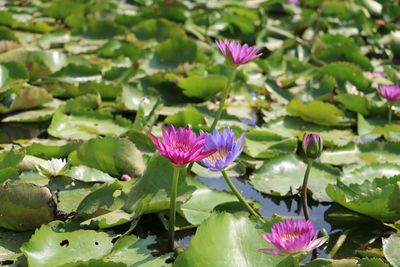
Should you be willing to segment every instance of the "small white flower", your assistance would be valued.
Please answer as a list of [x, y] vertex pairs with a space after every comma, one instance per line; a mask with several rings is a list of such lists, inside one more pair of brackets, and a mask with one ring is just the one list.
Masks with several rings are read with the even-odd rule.
[[65, 173], [66, 169], [67, 169], [68, 165], [67, 161], [64, 159], [57, 159], [53, 158], [53, 159], [47, 161], [43, 164], [39, 165], [37, 168], [40, 174], [44, 176], [51, 177], [57, 176], [62, 174]]

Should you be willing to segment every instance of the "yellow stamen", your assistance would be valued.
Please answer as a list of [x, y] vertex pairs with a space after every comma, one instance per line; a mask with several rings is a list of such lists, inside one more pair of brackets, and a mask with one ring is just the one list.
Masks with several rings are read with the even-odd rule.
[[228, 154], [230, 151], [226, 149], [223, 148], [218, 150], [217, 151], [208, 157], [207, 156], [207, 160], [208, 160], [214, 163], [218, 160], [224, 159]]

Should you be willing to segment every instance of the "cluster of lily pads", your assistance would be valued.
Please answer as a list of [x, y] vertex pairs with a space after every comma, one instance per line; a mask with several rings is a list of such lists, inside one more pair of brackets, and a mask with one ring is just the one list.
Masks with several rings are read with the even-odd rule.
[[398, 122], [400, 93], [400, 3], [396, 0], [261, 0], [249, 1], [159, 0], [105, 1], [101, 0], [0, 1], [0, 266], [175, 266], [179, 267], [292, 266], [400, 266], [400, 208], [398, 200], [400, 191], [400, 126]]

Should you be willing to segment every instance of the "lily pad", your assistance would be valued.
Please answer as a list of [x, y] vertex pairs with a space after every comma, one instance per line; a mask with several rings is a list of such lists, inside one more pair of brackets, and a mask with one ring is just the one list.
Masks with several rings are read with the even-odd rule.
[[0, 66], [0, 92], [4, 91], [8, 88], [16, 84], [22, 83], [28, 80], [29, 78], [29, 74], [27, 70], [23, 64], [16, 62], [9, 62], [5, 63], [1, 63]]
[[341, 181], [347, 184], [356, 183], [360, 184], [366, 180], [370, 180], [371, 182], [374, 178], [385, 177], [390, 177], [400, 175], [400, 165], [392, 163], [379, 163], [378, 162], [370, 164], [359, 167], [349, 167], [348, 169], [344, 169], [344, 171], [341, 177]]
[[380, 142], [368, 142], [370, 143], [358, 144], [352, 144], [339, 148], [325, 149], [322, 153], [321, 158], [321, 162], [330, 164], [335, 165], [360, 164], [368, 164], [376, 162], [388, 162], [393, 163], [400, 164], [400, 159], [398, 155], [400, 151], [400, 144], [393, 143], [393, 144], [386, 143]]
[[105, 138], [98, 138], [90, 140], [83, 144], [75, 151], [70, 154], [71, 164], [76, 165], [83, 165], [103, 171], [115, 177], [120, 177], [124, 174], [127, 174], [131, 176], [140, 176], [144, 173], [145, 165], [142, 156], [140, 152], [133, 143], [126, 139], [107, 137]]
[[108, 136], [119, 136], [127, 132], [129, 128], [128, 122], [120, 118], [115, 119], [109, 114], [97, 112], [86, 112], [79, 115], [68, 115], [58, 110], [54, 115], [48, 130], [49, 134], [57, 138], [72, 139], [80, 139], [87, 140], [101, 135]]
[[400, 128], [400, 124], [394, 123], [387, 124], [386, 121], [381, 120], [377, 119], [366, 119], [360, 114], [358, 114], [357, 130], [360, 137], [368, 139], [376, 139], [382, 136], [384, 136], [386, 140], [393, 142], [400, 142], [400, 133], [399, 135]]
[[[283, 155], [264, 162], [262, 166], [253, 173], [250, 177], [251, 182], [257, 190], [270, 195], [279, 196], [291, 196], [297, 194], [302, 186], [303, 178], [306, 168], [306, 163], [305, 163], [292, 154], [287, 155]], [[340, 174], [339, 170], [331, 167], [331, 166], [318, 163], [314, 163], [310, 173], [308, 188], [311, 192], [310, 194], [315, 200], [322, 201], [330, 201], [329, 197], [325, 194], [325, 189], [327, 185], [335, 183]]]
[[285, 116], [285, 117], [275, 120], [267, 124], [266, 130], [279, 135], [286, 138], [296, 137], [301, 140], [305, 132], [316, 132], [320, 134], [324, 141], [324, 146], [343, 146], [348, 144], [351, 142], [356, 140], [356, 136], [351, 130], [347, 129], [335, 129], [330, 127], [319, 125], [309, 122], [307, 122], [297, 117]]
[[202, 266], [215, 267], [238, 267], [267, 266], [271, 267], [280, 266], [291, 266], [289, 265], [278, 265], [285, 261], [285, 257], [275, 256], [258, 252], [259, 248], [271, 248], [271, 245], [262, 238], [261, 233], [250, 219], [243, 217], [238, 218], [233, 215], [226, 213], [212, 215], [199, 227], [188, 248], [183, 253], [179, 254], [174, 264], [175, 267], [198, 267]]
[[400, 265], [400, 254], [398, 249], [400, 245], [400, 238], [398, 235], [394, 234], [389, 237], [390, 238], [384, 239], [382, 240], [383, 246], [383, 250], [385, 257], [388, 261], [389, 263], [395, 267], [399, 267]]
[[[126, 212], [135, 212], [139, 207], [142, 213], [147, 213], [159, 212], [169, 208], [170, 193], [173, 171], [173, 167], [168, 159], [160, 155], [154, 155], [149, 161], [146, 171], [143, 176], [139, 178], [132, 188], [127, 193], [128, 197], [123, 208]], [[186, 180], [184, 171], [181, 171], [178, 183], [177, 199], [178, 203], [185, 202], [190, 198], [190, 194], [195, 190], [195, 187], [189, 185]]]
[[32, 230], [53, 220], [55, 215], [55, 207], [56, 207], [51, 194], [48, 188], [25, 183], [14, 184], [2, 183], [0, 189], [0, 214], [1, 218], [0, 222], [0, 226], [6, 229], [20, 231]]
[[191, 198], [186, 202], [180, 206], [180, 210], [186, 220], [190, 223], [194, 225], [200, 225], [204, 220], [208, 218], [215, 207], [222, 204], [236, 202], [238, 201], [236, 197], [231, 193], [225, 192], [221, 192], [214, 190], [208, 188], [208, 187], [197, 180], [188, 180], [189, 185], [194, 185], [197, 189], [193, 192]]
[[9, 232], [1, 231], [0, 234], [0, 259], [3, 261], [11, 260], [15, 260], [21, 255], [20, 248], [22, 244], [29, 240], [32, 234], [31, 232]]
[[116, 180], [112, 177], [106, 173], [103, 172], [97, 169], [88, 167], [83, 165], [81, 166], [75, 166], [70, 169], [66, 174], [68, 176], [74, 179], [85, 182], [111, 182]]
[[342, 126], [350, 124], [350, 120], [346, 118], [341, 110], [334, 106], [334, 105], [317, 100], [312, 101], [307, 103], [303, 103], [300, 99], [294, 99], [288, 104], [287, 109], [288, 113], [294, 116], [300, 116], [303, 120], [312, 122], [316, 124], [330, 126]]
[[400, 219], [400, 209], [397, 204], [399, 200], [400, 192], [400, 185], [399, 187], [400, 176], [396, 176], [389, 178], [384, 177], [380, 178], [375, 178], [373, 181], [367, 180], [360, 184], [353, 184], [347, 185], [339, 180], [337, 181], [336, 185], [328, 185], [326, 192], [331, 199], [343, 206], [347, 208], [365, 215], [384, 221], [393, 222]]
[[21, 250], [27, 258], [29, 266], [36, 267], [53, 267], [62, 266], [65, 264], [86, 260], [100, 258], [111, 252], [112, 246], [112, 237], [106, 233], [100, 232], [96, 232], [92, 230], [80, 230], [69, 232], [56, 231], [50, 226], [44, 225], [39, 229], [37, 230], [30, 240], [21, 247]]
[[77, 209], [77, 213], [91, 216], [95, 216], [104, 214], [122, 207], [124, 198], [121, 195], [122, 184], [118, 181], [113, 182], [115, 183], [107, 184], [93, 192], [88, 195], [82, 200]]
[[278, 135], [263, 129], [256, 129], [247, 131], [245, 141], [245, 153], [250, 156], [254, 158], [270, 158], [275, 157], [282, 154], [287, 154], [294, 153], [297, 148], [297, 139], [291, 138], [284, 138]]
[[105, 262], [121, 262], [128, 266], [159, 267], [166, 267], [172, 265], [165, 262], [171, 255], [167, 254], [157, 257], [152, 256], [152, 252], [156, 252], [150, 248], [156, 241], [154, 236], [149, 236], [145, 239], [138, 238], [134, 236], [125, 236], [117, 241], [109, 255], [105, 257]]
[[193, 75], [186, 78], [182, 78], [178, 79], [178, 87], [182, 88], [184, 94], [190, 97], [196, 97], [204, 99], [212, 99], [220, 92], [222, 92], [226, 84], [227, 80], [226, 76], [217, 75], [201, 76], [197, 75]]

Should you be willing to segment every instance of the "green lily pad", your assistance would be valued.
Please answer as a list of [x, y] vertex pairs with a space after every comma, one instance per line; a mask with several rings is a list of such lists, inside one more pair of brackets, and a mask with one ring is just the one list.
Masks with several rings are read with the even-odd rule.
[[51, 120], [51, 119], [53, 115], [60, 106], [62, 102], [58, 100], [54, 99], [50, 102], [46, 103], [42, 105], [42, 107], [32, 110], [20, 112], [16, 114], [10, 115], [7, 116], [2, 119], [2, 122], [24, 122], [28, 123], [37, 122], [43, 122]]
[[24, 147], [27, 154], [49, 160], [53, 158], [64, 158], [68, 156], [70, 152], [74, 150], [78, 147], [78, 143], [74, 143], [69, 141], [64, 140], [46, 139], [32, 139], [28, 140], [19, 140], [17, 143]]
[[227, 203], [236, 202], [238, 201], [236, 197], [231, 193], [225, 192], [221, 192], [214, 190], [210, 189], [205, 185], [197, 180], [192, 179], [188, 180], [189, 185], [193, 185], [197, 188], [192, 194], [191, 198], [186, 202], [180, 206], [180, 211], [186, 220], [193, 225], [199, 225], [210, 216], [211, 213], [216, 206]]
[[396, 123], [392, 123], [388, 124], [384, 121], [375, 119], [366, 119], [360, 114], [358, 114], [357, 128], [359, 136], [363, 138], [372, 139], [376, 139], [382, 136], [384, 136], [386, 140], [393, 142], [400, 142], [400, 133], [399, 135], [400, 128], [400, 124]]
[[52, 96], [45, 89], [33, 86], [25, 86], [25, 85], [20, 88], [16, 94], [14, 99], [11, 104], [9, 108], [9, 111], [23, 110], [32, 109], [32, 108], [41, 106], [46, 103], [52, 101]]
[[218, 93], [223, 91], [227, 81], [227, 77], [220, 75], [214, 75], [204, 76], [194, 75], [186, 78], [179, 78], [177, 83], [178, 87], [182, 88], [184, 94], [190, 97], [196, 97], [204, 99], [213, 99]]
[[[158, 63], [166, 66], [170, 66], [174, 67], [180, 64], [186, 63], [190, 63], [194, 62], [197, 56], [197, 51], [198, 49], [196, 44], [193, 40], [186, 38], [174, 38], [172, 39], [168, 39], [162, 42], [156, 47], [155, 52], [155, 57]], [[177, 55], [176, 51], [180, 51]]]
[[345, 36], [338, 34], [332, 35], [328, 34], [321, 37], [322, 38], [317, 38], [313, 45], [312, 49], [312, 53], [314, 57], [320, 60], [328, 63], [332, 62], [341, 61], [346, 61], [351, 62], [367, 70], [372, 68], [372, 64], [368, 58], [360, 53], [359, 48], [353, 41], [353, 40]]
[[338, 82], [343, 83], [347, 81], [351, 83], [359, 89], [366, 92], [369, 86], [369, 81], [364, 76], [360, 68], [353, 64], [345, 62], [334, 62], [321, 67], [318, 72], [320, 76], [329, 75], [335, 78]]
[[[287, 155], [283, 155], [264, 162], [262, 166], [253, 173], [250, 177], [250, 181], [257, 190], [270, 195], [279, 196], [291, 196], [297, 194], [302, 186], [303, 178], [306, 168], [306, 163], [305, 163], [292, 154]], [[310, 194], [315, 200], [322, 201], [330, 201], [329, 197], [325, 194], [325, 189], [327, 185], [335, 183], [340, 174], [339, 170], [331, 167], [331, 166], [318, 163], [314, 163], [310, 173], [308, 188], [311, 192]]]
[[392, 163], [379, 163], [375, 162], [377, 163], [372, 163], [367, 165], [354, 167], [349, 167], [348, 169], [344, 169], [344, 171], [341, 177], [341, 181], [347, 184], [356, 183], [360, 184], [366, 180], [370, 180], [371, 182], [374, 178], [385, 177], [390, 177], [400, 175], [400, 165]]
[[384, 177], [380, 178], [375, 178], [373, 181], [367, 180], [360, 184], [353, 184], [347, 185], [339, 180], [337, 181], [336, 185], [328, 185], [326, 191], [329, 197], [334, 201], [347, 208], [365, 215], [381, 220], [392, 222], [400, 219], [400, 209], [397, 204], [399, 200], [400, 192], [400, 185], [399, 187], [400, 176], [396, 176], [389, 178]]
[[384, 239], [382, 240], [383, 246], [383, 250], [385, 257], [388, 261], [389, 263], [395, 267], [399, 267], [400, 265], [400, 253], [398, 249], [400, 245], [400, 238], [398, 235], [394, 234], [389, 237], [390, 238]]
[[187, 107], [187, 108], [167, 117], [164, 121], [168, 124], [173, 124], [176, 126], [181, 127], [185, 127], [189, 125], [191, 125], [194, 129], [198, 129], [205, 123], [204, 119], [205, 115], [203, 114], [197, 109], [193, 107]]
[[87, 196], [93, 191], [94, 191], [101, 186], [98, 184], [86, 183], [78, 181], [75, 181], [68, 177], [61, 176], [50, 180], [48, 184], [48, 188], [53, 192], [57, 201], [57, 210], [61, 212], [66, 214], [70, 213], [75, 212], [82, 201]]
[[376, 103], [373, 101], [364, 96], [360, 95], [344, 94], [339, 94], [336, 98], [346, 109], [355, 112], [359, 113], [363, 115], [378, 115], [387, 114], [387, 108], [385, 107], [378, 107]]
[[104, 138], [98, 138], [90, 140], [84, 143], [75, 151], [70, 154], [70, 160], [72, 165], [83, 165], [103, 171], [115, 177], [120, 177], [124, 174], [128, 174], [130, 176], [140, 176], [144, 173], [145, 165], [142, 156], [140, 152], [133, 143], [126, 139], [118, 138], [106, 137]]
[[368, 142], [370, 143], [356, 144], [352, 144], [339, 148], [325, 149], [322, 153], [321, 158], [321, 162], [330, 164], [335, 165], [360, 164], [368, 164], [376, 162], [388, 162], [393, 163], [400, 164], [400, 158], [397, 156], [400, 151], [400, 144], [392, 143], [392, 144], [380, 142]]
[[[155, 155], [148, 161], [148, 165], [146, 171], [143, 176], [139, 178], [137, 182], [133, 186], [127, 193], [128, 197], [123, 208], [123, 210], [131, 213], [137, 211], [138, 207], [143, 213], [151, 213], [163, 211], [169, 208], [171, 184], [173, 172], [173, 167], [168, 159], [160, 155]], [[195, 187], [189, 185], [185, 178], [186, 174], [182, 169], [178, 182], [177, 201], [181, 203], [186, 201], [190, 198], [190, 194], [195, 190]]]
[[15, 260], [21, 255], [20, 248], [22, 244], [29, 240], [32, 234], [31, 232], [9, 232], [1, 231], [0, 234], [0, 259], [3, 261], [11, 260]]
[[27, 81], [29, 78], [29, 74], [27, 70], [23, 64], [16, 62], [8, 62], [4, 63], [0, 63], [0, 93], [3, 92], [12, 86]]
[[335, 106], [331, 104], [316, 100], [307, 103], [303, 103], [300, 99], [294, 99], [288, 104], [287, 109], [288, 113], [294, 116], [300, 116], [303, 120], [315, 123], [315, 124], [329, 126], [342, 126], [350, 124], [350, 120], [345, 117], [342, 111]]
[[14, 179], [18, 177], [18, 167], [21, 162], [25, 156], [25, 153], [19, 151], [11, 150], [11, 151], [0, 154], [0, 182], [2, 182], [8, 179]]
[[49, 134], [55, 137], [65, 139], [78, 139], [87, 140], [101, 135], [108, 136], [119, 136], [127, 132], [130, 126], [126, 120], [118, 117], [115, 120], [110, 114], [98, 112], [83, 112], [79, 114], [70, 115], [66, 114], [59, 110], [54, 114], [50, 125], [48, 129]]
[[118, 181], [113, 182], [115, 183], [107, 184], [92, 192], [83, 199], [80, 203], [77, 209], [77, 213], [87, 215], [94, 217], [95, 216], [104, 214], [117, 209], [121, 207], [124, 203], [123, 202], [123, 198], [121, 195], [122, 184]]
[[149, 236], [145, 239], [141, 239], [134, 236], [125, 236], [117, 241], [112, 250], [110, 254], [104, 258], [106, 262], [123, 262], [126, 266], [161, 267], [166, 267], [172, 265], [165, 262], [170, 258], [171, 254], [166, 254], [155, 258], [152, 254], [153, 250], [149, 248], [156, 242], [156, 241], [154, 236]]
[[112, 177], [106, 173], [103, 172], [97, 169], [88, 167], [83, 165], [81, 166], [75, 166], [70, 169], [66, 174], [68, 176], [74, 179], [85, 182], [111, 182], [116, 180]]
[[117, 209], [107, 213], [88, 219], [80, 223], [80, 226], [91, 229], [107, 229], [111, 228], [128, 223], [137, 218], [137, 214], [133, 213], [133, 214], [128, 213], [122, 210]]
[[[212, 215], [199, 227], [188, 248], [183, 253], [179, 254], [174, 264], [175, 267], [195, 267], [199, 266], [218, 267], [238, 267], [267, 266], [272, 267], [277, 266], [286, 259], [285, 257], [275, 256], [258, 252], [259, 248], [271, 248], [271, 245], [262, 238], [261, 233], [250, 219], [243, 217], [238, 218], [233, 215], [226, 213]], [[292, 266], [290, 265], [280, 265], [283, 266]]]
[[112, 237], [103, 232], [96, 232], [92, 230], [80, 230], [69, 232], [63, 232], [54, 230], [51, 226], [44, 225], [39, 229], [37, 230], [30, 240], [21, 247], [21, 249], [28, 261], [29, 266], [36, 267], [53, 267], [62, 266], [65, 264], [86, 260], [100, 258], [111, 252], [112, 246]]
[[297, 148], [297, 139], [291, 138], [284, 138], [281, 136], [270, 132], [263, 129], [254, 129], [256, 130], [251, 130], [246, 133], [245, 143], [245, 147], [244, 152], [248, 155], [254, 158], [270, 158], [275, 157], [279, 155], [284, 154], [294, 153]]
[[315, 132], [319, 133], [324, 141], [324, 146], [343, 146], [348, 144], [351, 142], [356, 140], [356, 136], [351, 130], [347, 129], [335, 129], [330, 127], [324, 126], [319, 125], [305, 121], [300, 118], [296, 117], [285, 116], [285, 117], [275, 120], [267, 124], [266, 130], [284, 137], [290, 138], [294, 137], [302, 140], [303, 136], [305, 132]]
[[15, 184], [2, 183], [0, 189], [0, 215], [2, 218], [0, 221], [0, 226], [6, 229], [20, 231], [32, 230], [53, 220], [55, 213], [55, 204], [48, 188], [24, 183]]
[[159, 18], [157, 19], [152, 19], [142, 20], [134, 27], [133, 31], [138, 38], [142, 40], [148, 40], [154, 38], [160, 41], [171, 38], [171, 39], [185, 37], [185, 31], [180, 25], [163, 18]]

